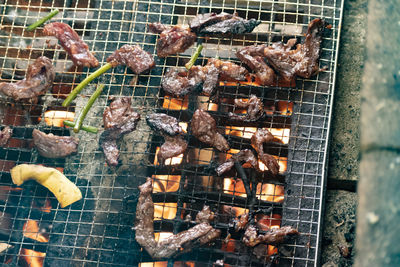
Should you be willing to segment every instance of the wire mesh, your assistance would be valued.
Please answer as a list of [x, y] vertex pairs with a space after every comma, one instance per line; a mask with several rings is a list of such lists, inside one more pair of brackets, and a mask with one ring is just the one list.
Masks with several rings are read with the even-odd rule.
[[[277, 157], [283, 171], [273, 180], [268, 172], [256, 174], [260, 178], [257, 208], [273, 207], [267, 215], [272, 225], [292, 225], [302, 233], [297, 239], [287, 242], [281, 250], [281, 266], [312, 266], [318, 264], [319, 244], [325, 173], [325, 168], [343, 1], [329, 0], [260, 1], [204, 0], [135, 0], [131, 1], [115, 0], [2, 0], [0, 7], [0, 53], [1, 81], [14, 82], [23, 78], [28, 65], [43, 54], [52, 60], [57, 72], [53, 88], [35, 104], [16, 104], [4, 98], [0, 98], [2, 125], [12, 125], [14, 132], [10, 143], [0, 150], [0, 206], [2, 210], [0, 224], [0, 241], [11, 246], [0, 252], [0, 262], [24, 266], [37, 263], [47, 266], [125, 266], [129, 265], [152, 266], [209, 266], [220, 260], [227, 264], [237, 266], [269, 265], [256, 260], [234, 237], [226, 244], [223, 235], [213, 246], [199, 248], [174, 260], [156, 263], [136, 244], [134, 230], [135, 202], [132, 196], [138, 193], [137, 188], [149, 176], [154, 178], [153, 197], [158, 214], [155, 219], [155, 228], [158, 238], [164, 238], [190, 226], [184, 219], [189, 215], [193, 218], [204, 204], [210, 205], [218, 217], [215, 227], [223, 230], [228, 228], [230, 218], [246, 211], [248, 205], [243, 186], [233, 173], [217, 178], [209, 169], [210, 162], [222, 162], [233, 153], [250, 146], [250, 137], [258, 127], [268, 127], [279, 140], [267, 148], [267, 152]], [[294, 37], [301, 39], [310, 21], [315, 18], [323, 18], [333, 26], [324, 34], [320, 64], [326, 70], [309, 79], [297, 79], [294, 87], [261, 87], [254, 84], [231, 85], [221, 84], [217, 104], [203, 96], [188, 96], [182, 100], [166, 96], [160, 88], [161, 77], [168, 67], [185, 65], [194, 49], [163, 59], [155, 57], [156, 67], [148, 74], [137, 76], [127, 68], [120, 66], [112, 69], [87, 87], [70, 107], [64, 108], [60, 105], [68, 93], [93, 70], [75, 67], [55, 38], [43, 36], [42, 31], [27, 32], [25, 27], [56, 7], [61, 11], [53, 20], [65, 22], [77, 31], [102, 65], [113, 51], [125, 44], [137, 44], [154, 55], [157, 36], [147, 29], [148, 23], [185, 24], [198, 13], [213, 12], [236, 12], [243, 18], [253, 18], [263, 21], [251, 34], [228, 36], [212, 36], [203, 40], [203, 64], [208, 57], [218, 57], [239, 63], [234, 50], [245, 45], [283, 41]], [[70, 130], [59, 126], [58, 117], [73, 117], [83, 107], [94, 88], [101, 83], [106, 85], [104, 92], [88, 115], [86, 123], [93, 126], [101, 126], [104, 109], [112, 97], [131, 96], [133, 108], [139, 112], [142, 118], [135, 132], [125, 136], [119, 144], [121, 164], [115, 169], [107, 166], [97, 141], [99, 136], [83, 132], [78, 134], [80, 141], [78, 153], [65, 159], [53, 160], [41, 157], [32, 147], [31, 132], [36, 128], [59, 135], [74, 135]], [[81, 189], [84, 199], [62, 210], [53, 196], [35, 183], [26, 183], [20, 189], [13, 186], [8, 170], [20, 163], [34, 163], [58, 168]], [[188, 150], [162, 167], [156, 160], [156, 153], [163, 141], [160, 135], [150, 130], [143, 119], [145, 115], [156, 111], [166, 113], [179, 119], [187, 132]], [[194, 111], [201, 106], [213, 115], [221, 132], [225, 133], [232, 149], [227, 155], [202, 144], [190, 135], [189, 121]], [[226, 123], [227, 112], [236, 110], [233, 104], [234, 98], [248, 98], [253, 93], [263, 100], [267, 116], [265, 121], [254, 123]], [[38, 228], [28, 231], [28, 221], [35, 221]]]

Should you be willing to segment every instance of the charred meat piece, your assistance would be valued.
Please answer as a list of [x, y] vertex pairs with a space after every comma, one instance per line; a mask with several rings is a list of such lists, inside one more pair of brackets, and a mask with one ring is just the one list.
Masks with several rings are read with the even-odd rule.
[[250, 217], [249, 213], [246, 213], [241, 215], [236, 219], [234, 221], [234, 228], [236, 232], [241, 231], [239, 230], [244, 230], [247, 226], [249, 222], [249, 217]]
[[186, 95], [200, 86], [202, 82], [202, 77], [199, 75], [189, 76], [189, 74], [186, 70], [178, 68], [172, 68], [168, 69], [164, 76], [162, 80], [162, 88], [169, 94], [177, 97], [181, 97]]
[[13, 131], [9, 126], [5, 126], [0, 132], [0, 146], [2, 146], [6, 145], [11, 137], [11, 136], [13, 132]]
[[38, 151], [41, 156], [48, 158], [63, 158], [77, 152], [78, 142], [79, 144], [79, 139], [71, 136], [58, 136], [51, 134], [47, 134], [36, 129], [34, 129], [32, 133], [33, 141], [34, 145]]
[[64, 23], [58, 22], [53, 22], [45, 25], [43, 32], [46, 35], [51, 36], [55, 36], [59, 41], [61, 45], [71, 58], [75, 65], [79, 66], [92, 67], [97, 67], [99, 64], [99, 62], [89, 50], [88, 46], [70, 26]]
[[157, 242], [154, 237], [154, 204], [151, 197], [152, 187], [152, 183], [150, 177], [145, 184], [139, 186], [140, 193], [136, 210], [135, 230], [136, 234], [135, 239], [149, 254], [154, 259], [160, 259], [171, 258], [183, 253], [190, 251], [193, 247], [200, 246], [211, 242], [220, 236], [220, 231], [212, 227], [207, 221], [198, 220], [202, 222], [187, 230], [171, 236], [161, 241]]
[[205, 205], [201, 211], [196, 215], [196, 222], [199, 223], [210, 223], [214, 220], [215, 216], [213, 212], [211, 211], [210, 207]]
[[222, 81], [241, 81], [246, 80], [246, 75], [248, 74], [247, 70], [243, 67], [234, 63], [229, 61], [224, 61], [219, 59], [209, 58], [206, 66], [213, 65], [219, 70], [219, 79]]
[[217, 167], [216, 170], [218, 176], [220, 176], [224, 173], [232, 169], [234, 166], [235, 161], [241, 163], [249, 163], [253, 168], [257, 168], [258, 167], [258, 163], [257, 159], [252, 151], [248, 149], [244, 149], [235, 154], [229, 159], [225, 162]]
[[29, 65], [27, 71], [25, 79], [22, 80], [15, 83], [0, 83], [0, 92], [7, 96], [11, 97], [16, 101], [29, 101], [33, 103], [37, 102], [37, 97], [45, 94], [48, 89], [52, 87], [55, 76], [55, 70], [49, 58], [43, 56], [36, 59], [33, 64]]
[[265, 164], [268, 169], [273, 175], [277, 175], [279, 172], [279, 165], [277, 160], [272, 156], [268, 154], [264, 153], [263, 143], [269, 143], [274, 141], [274, 137], [267, 129], [263, 128], [262, 129], [258, 129], [256, 133], [251, 137], [251, 143], [252, 147], [256, 150], [261, 161]]
[[232, 120], [247, 121], [247, 122], [256, 121], [262, 117], [264, 113], [264, 107], [262, 101], [255, 96], [256, 95], [251, 95], [249, 100], [248, 101], [244, 101], [241, 99], [235, 99], [234, 102], [235, 106], [239, 108], [247, 108], [247, 113], [244, 115], [239, 115], [231, 112], [230, 111], [228, 115]]
[[190, 23], [190, 28], [194, 31], [198, 33], [210, 34], [211, 33], [227, 33], [238, 34], [249, 33], [253, 31], [255, 27], [259, 25], [261, 21], [253, 19], [247, 20], [237, 16], [237, 13], [233, 14], [229, 14], [224, 12], [219, 13], [221, 14], [212, 13], [200, 14], [195, 17]]
[[169, 55], [175, 54], [183, 52], [193, 45], [197, 38], [196, 34], [192, 32], [189, 28], [185, 28], [181, 26], [175, 25], [177, 26], [169, 26], [163, 25], [159, 23], [152, 23], [148, 26], [151, 32], [161, 34], [157, 42], [157, 55], [160, 57], [166, 57]]
[[289, 226], [285, 226], [280, 228], [271, 228], [264, 233], [266, 234], [258, 234], [256, 227], [253, 225], [249, 225], [246, 230], [242, 240], [244, 244], [250, 247], [253, 247], [259, 244], [263, 243], [267, 244], [276, 245], [284, 242], [287, 238], [291, 236], [298, 235], [299, 233], [297, 230]]
[[138, 122], [140, 120], [140, 116], [138, 113], [134, 112], [131, 106], [131, 99], [128, 97], [124, 97], [113, 100], [110, 104], [110, 106], [106, 108], [103, 115], [103, 119], [105, 131], [101, 135], [99, 141], [105, 155], [108, 165], [113, 166], [118, 166], [119, 150], [117, 144], [117, 140], [121, 138], [122, 136], [135, 130]]
[[153, 56], [149, 53], [140, 47], [136, 45], [132, 46], [133, 45], [124, 45], [119, 49], [115, 51], [112, 55], [107, 58], [107, 61], [115, 67], [118, 65], [125, 65], [129, 67], [135, 74], [140, 74], [145, 72], [149, 70], [155, 66], [155, 62]]
[[322, 40], [322, 36], [323, 30], [327, 23], [321, 19], [314, 19], [309, 25], [305, 40], [302, 44], [297, 45], [296, 49], [292, 49], [296, 42], [295, 38], [290, 40], [286, 44], [276, 43], [264, 50], [264, 54], [271, 66], [286, 80], [291, 80], [298, 76], [305, 78], [309, 78], [319, 72], [319, 65], [320, 47]]
[[180, 136], [176, 136], [172, 137], [167, 135], [164, 135], [165, 142], [163, 144], [160, 148], [160, 150], [157, 155], [159, 163], [163, 164], [166, 159], [174, 157], [179, 155], [185, 152], [187, 148], [188, 145], [186, 141]]
[[146, 116], [146, 121], [149, 126], [155, 131], [160, 131], [170, 136], [175, 136], [183, 133], [183, 131], [178, 121], [175, 117], [169, 116], [165, 114], [161, 113], [153, 113]]
[[274, 85], [276, 81], [276, 75], [273, 69], [266, 64], [264, 57], [264, 49], [267, 47], [264, 45], [260, 45], [258, 46], [247, 46], [242, 48], [236, 52], [236, 56], [245, 64], [254, 71], [256, 76], [259, 80], [262, 85]]
[[216, 122], [212, 116], [205, 111], [201, 109], [197, 109], [194, 114], [191, 121], [191, 130], [194, 136], [202, 142], [210, 145], [214, 147], [218, 150], [223, 152], [228, 151], [230, 147], [227, 141], [217, 130]]

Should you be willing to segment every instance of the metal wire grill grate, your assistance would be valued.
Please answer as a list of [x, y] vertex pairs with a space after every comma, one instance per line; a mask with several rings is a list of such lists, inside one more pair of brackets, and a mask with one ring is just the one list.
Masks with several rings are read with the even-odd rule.
[[[149, 175], [155, 179], [153, 199], [156, 207], [155, 229], [160, 239], [190, 226], [183, 219], [188, 215], [195, 216], [205, 203], [211, 206], [219, 218], [214, 226], [226, 233], [230, 217], [244, 212], [247, 207], [247, 200], [240, 180], [234, 180], [234, 173], [221, 178], [212, 175], [209, 168], [210, 162], [223, 161], [227, 156], [203, 145], [190, 135], [187, 125], [194, 111], [199, 107], [209, 110], [232, 146], [230, 153], [250, 146], [249, 138], [257, 127], [268, 127], [280, 141], [269, 147], [267, 151], [277, 157], [283, 171], [272, 181], [268, 173], [257, 174], [260, 181], [257, 191], [259, 208], [272, 208], [267, 216], [270, 226], [289, 225], [298, 228], [302, 235], [280, 249], [282, 256], [279, 264], [286, 266], [311, 266], [317, 264], [323, 199], [327, 145], [332, 105], [338, 43], [343, 1], [328, 0], [258, 1], [137, 0], [132, 1], [114, 0], [2, 0], [0, 7], [0, 53], [1, 81], [14, 82], [23, 78], [28, 65], [41, 54], [50, 57], [57, 70], [56, 81], [52, 90], [36, 104], [14, 104], [1, 97], [2, 125], [13, 125], [14, 134], [8, 146], [0, 149], [0, 208], [0, 241], [10, 246], [0, 252], [0, 261], [18, 266], [34, 265], [34, 261], [47, 266], [124, 266], [129, 265], [154, 266], [195, 266], [212, 265], [221, 258], [226, 264], [238, 266], [256, 266], [269, 264], [257, 260], [233, 237], [226, 245], [224, 233], [214, 246], [195, 249], [192, 253], [181, 256], [174, 261], [154, 263], [135, 241], [133, 226], [136, 204], [131, 196], [137, 194], [137, 188]], [[261, 87], [254, 84], [220, 84], [220, 102], [214, 103], [204, 96], [188, 96], [183, 101], [166, 96], [160, 88], [161, 76], [169, 66], [183, 66], [193, 52], [193, 47], [182, 54], [162, 59], [156, 57], [156, 67], [148, 74], [137, 76], [125, 67], [114, 68], [92, 83], [69, 108], [61, 107], [62, 99], [92, 70], [75, 68], [55, 38], [44, 37], [40, 29], [33, 32], [26, 32], [24, 28], [54, 8], [62, 10], [54, 19], [67, 23], [77, 31], [102, 64], [113, 51], [125, 44], [137, 44], [154, 55], [157, 35], [148, 32], [147, 23], [158, 21], [167, 24], [185, 24], [198, 13], [211, 12], [238, 12], [240, 17], [260, 19], [262, 23], [250, 34], [230, 36], [214, 36], [204, 40], [203, 61], [208, 57], [218, 57], [238, 62], [235, 56], [235, 49], [244, 45], [272, 42], [302, 37], [310, 21], [318, 17], [326, 19], [333, 27], [324, 34], [320, 64], [326, 70], [311, 79], [298, 79], [293, 87]], [[169, 165], [162, 167], [155, 160], [157, 149], [162, 143], [161, 136], [151, 131], [142, 118], [136, 131], [128, 135], [120, 142], [121, 164], [115, 169], [106, 166], [95, 135], [86, 133], [79, 133], [80, 142], [78, 154], [61, 160], [42, 159], [32, 147], [31, 132], [35, 128], [61, 135], [73, 134], [67, 129], [56, 126], [58, 116], [75, 116], [85, 103], [96, 84], [106, 84], [105, 91], [87, 117], [87, 124], [97, 126], [102, 125], [102, 114], [111, 97], [131, 96], [134, 108], [143, 116], [154, 111], [164, 112], [181, 120], [188, 133], [189, 148], [181, 158], [174, 158]], [[20, 163], [32, 163], [61, 168], [66, 176], [78, 185], [82, 192], [83, 200], [62, 210], [54, 197], [41, 187], [29, 182], [20, 188], [11, 187], [10, 168]], [[250, 124], [228, 123], [226, 118], [228, 111], [234, 111], [233, 98], [248, 98], [251, 93], [263, 99], [267, 115], [266, 121]], [[28, 221], [35, 221], [37, 228], [29, 228]]]

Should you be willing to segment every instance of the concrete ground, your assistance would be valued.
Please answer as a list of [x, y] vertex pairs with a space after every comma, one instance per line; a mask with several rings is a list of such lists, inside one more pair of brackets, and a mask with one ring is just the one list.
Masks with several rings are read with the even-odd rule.
[[327, 266], [352, 266], [354, 258], [355, 223], [357, 204], [356, 185], [359, 175], [360, 139], [360, 95], [361, 81], [365, 57], [365, 45], [367, 10], [368, 0], [345, 0], [339, 55], [331, 131], [331, 141], [329, 157], [328, 188], [326, 196], [325, 213], [323, 229], [321, 265]]

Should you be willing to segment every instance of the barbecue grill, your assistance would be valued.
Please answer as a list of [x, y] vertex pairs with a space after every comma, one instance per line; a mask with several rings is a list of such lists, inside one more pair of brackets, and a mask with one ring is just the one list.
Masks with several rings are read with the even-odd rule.
[[[233, 234], [227, 238], [231, 219], [245, 212], [249, 204], [241, 177], [234, 171], [222, 177], [215, 176], [212, 166], [241, 149], [250, 148], [250, 138], [257, 128], [266, 127], [277, 137], [276, 142], [264, 148], [278, 159], [281, 172], [274, 178], [269, 172], [249, 173], [258, 179], [256, 208], [264, 211], [264, 219], [270, 227], [292, 226], [299, 230], [300, 236], [277, 247], [269, 246], [266, 253], [272, 254], [279, 250], [279, 266], [307, 266], [318, 265], [326, 171], [327, 152], [343, 1], [329, 0], [258, 1], [202, 0], [71, 0], [67, 1], [55, 0], [3, 0], [1, 5], [0, 60], [2, 81], [14, 82], [23, 78], [28, 65], [39, 56], [44, 55], [52, 59], [57, 71], [54, 87], [35, 104], [16, 104], [3, 97], [1, 107], [2, 124], [11, 126], [15, 131], [7, 147], [0, 148], [0, 211], [0, 261], [14, 266], [207, 266], [222, 264], [236, 266], [268, 266], [271, 262], [257, 259], [240, 241], [240, 237]], [[66, 95], [93, 70], [74, 67], [63, 49], [58, 46], [56, 38], [43, 36], [41, 29], [28, 33], [25, 27], [55, 8], [59, 8], [61, 12], [53, 19], [67, 23], [77, 31], [102, 64], [113, 51], [125, 44], [137, 44], [155, 55], [155, 44], [158, 37], [147, 29], [147, 23], [185, 24], [198, 13], [215, 12], [236, 12], [243, 18], [254, 18], [263, 21], [253, 33], [233, 36], [222, 35], [202, 38], [204, 49], [196, 64], [205, 63], [207, 57], [216, 57], [240, 63], [235, 56], [235, 49], [245, 45], [283, 41], [293, 37], [301, 39], [312, 19], [323, 18], [333, 26], [324, 33], [320, 63], [324, 71], [309, 79], [298, 78], [294, 84], [281, 84], [271, 87], [263, 87], [250, 80], [242, 83], [219, 83], [218, 102], [203, 96], [192, 95], [179, 99], [168, 96], [160, 89], [161, 78], [167, 67], [185, 65], [194, 49], [164, 59], [156, 57], [156, 67], [148, 74], [137, 76], [125, 67], [119, 66], [106, 73], [86, 88], [70, 107], [64, 108], [61, 104]], [[32, 146], [32, 132], [34, 128], [60, 135], [73, 135], [71, 129], [60, 127], [62, 119], [73, 118], [86, 102], [96, 85], [101, 83], [106, 85], [104, 92], [88, 115], [85, 125], [100, 126], [102, 122], [102, 113], [112, 97], [130, 96], [135, 110], [140, 112], [142, 119], [135, 131], [125, 136], [120, 142], [120, 165], [115, 168], [107, 166], [96, 135], [84, 132], [79, 133], [80, 142], [78, 153], [65, 159], [47, 159], [40, 156]], [[176, 258], [155, 262], [136, 242], [133, 226], [139, 185], [145, 181], [146, 177], [154, 178], [155, 225], [156, 237], [161, 239], [191, 227], [191, 219], [207, 203], [218, 217], [212, 224], [223, 232], [221, 237], [211, 245], [197, 248]], [[31, 181], [18, 188], [12, 184], [9, 171], [13, 166], [23, 163], [41, 164], [59, 169], [80, 188], [84, 199], [64, 209], [60, 208], [54, 196], [44, 188]], [[155, 156], [163, 140], [160, 134], [150, 130], [143, 118], [151, 112], [162, 112], [180, 119], [189, 147], [184, 154], [168, 160], [164, 166], [159, 164]], [[216, 119], [219, 130], [224, 134], [231, 146], [228, 156], [197, 141], [191, 134], [188, 124], [196, 108], [206, 109]], [[230, 121], [227, 116], [228, 112], [243, 112], [234, 108], [234, 98], [249, 98], [252, 93], [264, 101], [266, 116], [262, 121], [250, 123]]]

